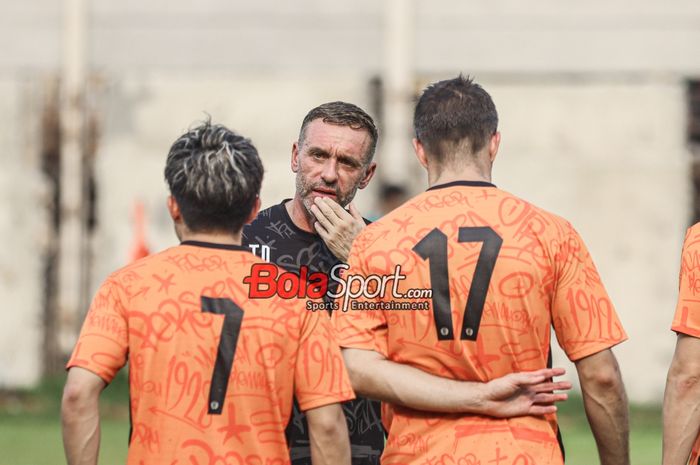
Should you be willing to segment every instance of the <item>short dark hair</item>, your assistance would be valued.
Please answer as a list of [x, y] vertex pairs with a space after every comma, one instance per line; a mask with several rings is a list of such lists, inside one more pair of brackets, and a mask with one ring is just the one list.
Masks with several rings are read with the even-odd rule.
[[303, 121], [301, 127], [298, 140], [299, 146], [303, 145], [306, 127], [309, 123], [319, 118], [326, 123], [342, 126], [346, 126], [356, 130], [366, 130], [370, 136], [370, 144], [365, 162], [368, 163], [372, 160], [375, 152], [378, 138], [378, 131], [372, 117], [359, 107], [353, 104], [340, 101], [334, 101], [317, 106], [308, 112]]
[[441, 81], [430, 85], [424, 90], [417, 103], [414, 114], [414, 128], [416, 137], [430, 154], [439, 162], [446, 161], [447, 156], [454, 155], [459, 146], [468, 141], [471, 154], [476, 154], [486, 145], [490, 137], [498, 130], [498, 115], [494, 103], [489, 94], [469, 77], [464, 77], [460, 74], [457, 78]]
[[188, 228], [194, 232], [229, 232], [236, 233], [241, 230], [253, 208], [260, 191], [264, 170], [256, 149], [250, 140], [222, 126], [206, 121], [178, 138], [171, 147], [167, 157], [165, 172], [165, 177], [171, 192], [178, 204], [184, 221]]

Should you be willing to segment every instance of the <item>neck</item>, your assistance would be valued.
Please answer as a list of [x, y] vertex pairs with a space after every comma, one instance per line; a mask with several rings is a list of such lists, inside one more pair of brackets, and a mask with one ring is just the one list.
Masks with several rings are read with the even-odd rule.
[[445, 167], [438, 172], [429, 165], [428, 168], [428, 182], [430, 187], [457, 181], [478, 181], [491, 182], [491, 175], [490, 170], [482, 170], [475, 166], [471, 165], [455, 170]]
[[292, 221], [296, 226], [304, 231], [316, 234], [316, 232], [313, 226], [314, 221], [310, 216], [298, 194], [295, 194], [295, 197], [284, 205]]
[[189, 241], [194, 241], [230, 245], [242, 245], [242, 233], [240, 230], [237, 234], [221, 233], [215, 233], [217, 232], [207, 233], [183, 232], [179, 235], [180, 242]]

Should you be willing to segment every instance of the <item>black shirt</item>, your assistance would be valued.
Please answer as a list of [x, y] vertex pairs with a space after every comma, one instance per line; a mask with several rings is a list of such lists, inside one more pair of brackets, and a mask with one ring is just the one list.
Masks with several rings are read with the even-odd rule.
[[[243, 228], [243, 245], [250, 247], [253, 253], [292, 272], [298, 272], [302, 265], [308, 265], [309, 273], [318, 272], [329, 274], [332, 268], [340, 262], [327, 247], [319, 235], [301, 230], [293, 222], [284, 205], [288, 200], [261, 211], [252, 223]], [[342, 404], [349, 431], [353, 465], [378, 465], [385, 441], [384, 430], [381, 424], [380, 402], [360, 397]], [[307, 420], [295, 400], [291, 418], [286, 430], [286, 434], [293, 465], [311, 465]]]

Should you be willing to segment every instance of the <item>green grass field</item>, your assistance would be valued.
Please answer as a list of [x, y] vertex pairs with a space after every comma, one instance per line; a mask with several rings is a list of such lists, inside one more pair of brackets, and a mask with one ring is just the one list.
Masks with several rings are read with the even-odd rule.
[[[63, 380], [59, 379], [43, 384], [33, 391], [0, 395], [0, 465], [57, 465], [65, 463], [62, 447], [59, 414], [60, 398]], [[103, 394], [101, 404], [103, 418], [100, 465], [121, 465], [125, 463], [129, 425], [128, 420], [126, 379], [120, 376]], [[594, 441], [587, 424], [580, 397], [573, 397], [560, 406], [560, 424], [567, 454], [566, 465], [590, 465], [598, 463]], [[661, 439], [661, 413], [658, 407], [631, 406], [631, 439], [632, 461], [635, 465], [650, 465], [660, 463]]]

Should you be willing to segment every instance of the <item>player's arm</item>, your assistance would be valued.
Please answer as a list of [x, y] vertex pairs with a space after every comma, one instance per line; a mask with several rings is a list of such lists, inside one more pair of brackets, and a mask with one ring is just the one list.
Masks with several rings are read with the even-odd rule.
[[305, 414], [308, 422], [312, 465], [351, 465], [351, 453], [346, 422], [341, 406], [338, 402], [307, 410]]
[[487, 383], [460, 381], [439, 377], [422, 371], [411, 366], [390, 361], [381, 354], [372, 350], [345, 348], [343, 354], [354, 391], [360, 395], [415, 409], [437, 412], [460, 412], [487, 415], [497, 417], [509, 417], [525, 415], [540, 415], [556, 411], [555, 402], [565, 400], [568, 396], [564, 393], [551, 393], [556, 390], [566, 390], [572, 388], [569, 382], [549, 382], [548, 378], [564, 374], [565, 370], [560, 368], [539, 370], [534, 372], [514, 373]]
[[663, 465], [685, 465], [690, 455], [692, 447], [700, 428], [700, 339], [679, 333], [674, 356], [667, 377], [663, 409]]
[[629, 433], [628, 404], [625, 390], [616, 358], [610, 349], [606, 349], [599, 352], [575, 361], [582, 391], [584, 406], [589, 423], [597, 445], [601, 465], [630, 465], [628, 441]]
[[100, 436], [99, 407], [99, 396], [106, 384], [99, 376], [83, 368], [74, 367], [69, 370], [64, 390], [61, 407], [61, 413], [64, 449], [68, 465], [97, 465]]
[[347, 211], [334, 201], [323, 197], [316, 197], [311, 210], [317, 221], [314, 226], [322, 239], [331, 252], [342, 262], [347, 262], [353, 241], [366, 225], [358, 210], [351, 204]]

